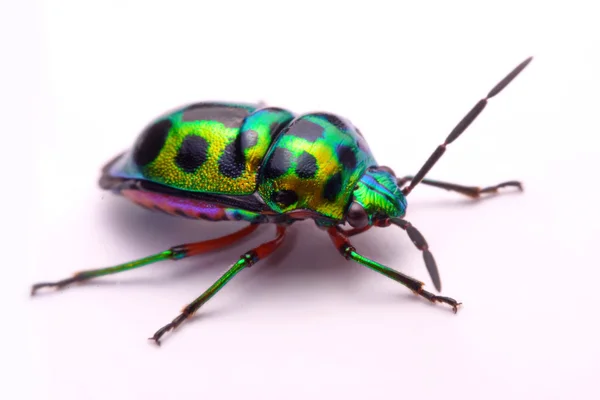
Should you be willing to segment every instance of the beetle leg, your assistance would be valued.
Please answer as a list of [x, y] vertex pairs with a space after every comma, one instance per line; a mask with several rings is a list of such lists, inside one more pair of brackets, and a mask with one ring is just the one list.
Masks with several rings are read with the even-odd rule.
[[179, 260], [188, 257], [197, 255], [228, 246], [245, 237], [256, 230], [258, 226], [257, 224], [252, 224], [229, 235], [214, 239], [205, 241], [175, 246], [163, 252], [115, 266], [106, 268], [82, 271], [69, 278], [54, 282], [44, 282], [33, 285], [31, 289], [31, 295], [34, 295], [41, 288], [49, 287], [59, 289], [74, 283], [86, 281], [90, 279], [102, 276], [121, 272], [137, 268], [161, 261], [168, 260]]
[[238, 261], [234, 265], [200, 296], [183, 308], [182, 312], [171, 322], [159, 329], [149, 340], [153, 340], [160, 346], [160, 338], [167, 332], [178, 327], [182, 323], [191, 316], [205, 303], [211, 298], [221, 289], [238, 273], [243, 269], [251, 266], [271, 254], [280, 246], [283, 241], [287, 227], [279, 225], [277, 228], [277, 237], [271, 241], [266, 242], [242, 255]]
[[404, 285], [417, 294], [434, 303], [440, 302], [450, 305], [456, 314], [459, 305], [463, 304], [449, 297], [441, 296], [436, 295], [423, 289], [424, 283], [402, 273], [371, 260], [356, 252], [356, 250], [351, 244], [346, 236], [341, 230], [336, 227], [332, 227], [327, 230], [333, 243], [341, 254], [347, 259], [355, 261]]
[[[483, 194], [488, 194], [497, 193], [499, 189], [506, 187], [515, 187], [520, 191], [524, 190], [520, 181], [509, 181], [500, 183], [496, 185], [482, 188], [475, 186], [466, 186], [434, 180], [424, 179], [419, 183], [431, 186], [451, 191], [457, 192], [472, 198], [478, 198]], [[398, 179], [398, 185], [401, 190], [406, 183], [413, 180], [414, 176], [405, 176], [405, 177]]]
[[361, 228], [354, 228], [346, 230], [343, 230], [343, 234], [344, 233], [346, 237], [349, 237], [357, 235], [362, 233], [372, 228], [372, 225], [367, 225]]

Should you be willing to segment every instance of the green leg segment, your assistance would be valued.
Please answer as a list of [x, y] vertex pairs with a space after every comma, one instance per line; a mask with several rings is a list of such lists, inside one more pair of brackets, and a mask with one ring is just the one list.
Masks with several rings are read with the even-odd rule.
[[385, 266], [362, 255], [356, 252], [356, 250], [350, 243], [348, 239], [343, 232], [336, 227], [327, 230], [334, 244], [345, 258], [350, 259], [402, 284], [406, 286], [416, 294], [421, 296], [434, 303], [438, 302], [450, 305], [455, 313], [461, 304], [452, 298], [436, 295], [423, 289], [424, 283], [400, 272]]
[[82, 271], [69, 278], [53, 282], [44, 282], [33, 285], [31, 289], [31, 294], [34, 295], [40, 288], [52, 288], [61, 289], [71, 284], [86, 281], [93, 278], [117, 273], [134, 269], [164, 260], [177, 260], [225, 247], [239, 240], [253, 232], [257, 229], [258, 225], [250, 225], [242, 229], [231, 234], [222, 237], [201, 242], [185, 244], [173, 247], [160, 253], [122, 264], [106, 268]]
[[236, 275], [245, 268], [253, 265], [260, 260], [266, 257], [275, 251], [281, 244], [285, 235], [286, 227], [282, 226], [277, 226], [277, 235], [274, 240], [264, 243], [256, 248], [245, 253], [234, 265], [200, 296], [186, 306], [178, 316], [169, 323], [158, 330], [149, 340], [154, 340], [159, 346], [161, 337], [167, 332], [176, 328], [187, 319], [193, 315], [196, 311], [220, 290]]

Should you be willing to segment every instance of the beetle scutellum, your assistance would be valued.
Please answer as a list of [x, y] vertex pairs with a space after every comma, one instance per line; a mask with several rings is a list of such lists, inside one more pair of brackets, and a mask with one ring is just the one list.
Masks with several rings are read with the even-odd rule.
[[451, 298], [436, 295], [423, 289], [424, 283], [360, 255], [349, 241], [349, 237], [364, 232], [374, 226], [383, 227], [394, 225], [403, 229], [422, 254], [434, 286], [441, 292], [441, 283], [436, 264], [425, 240], [416, 228], [404, 218], [407, 206], [406, 198], [419, 183], [457, 192], [475, 198], [505, 187], [522, 188], [520, 182], [510, 181], [483, 188], [423, 179], [452, 142], [460, 136], [486, 106], [489, 99], [501, 92], [531, 61], [531, 57], [520, 64], [492, 89], [456, 126], [415, 175], [397, 178], [392, 170], [377, 163], [360, 131], [347, 120], [329, 113], [311, 113], [297, 116], [281, 108], [234, 103], [208, 102], [189, 105], [155, 119], [140, 134], [132, 149], [116, 157], [103, 168], [99, 185], [146, 208], [177, 216], [214, 221], [225, 220], [247, 221], [249, 225], [233, 234], [207, 241], [176, 246], [154, 255], [108, 268], [84, 271], [62, 281], [38, 283], [32, 287], [32, 294], [43, 287], [62, 288], [70, 284], [136, 268], [163, 260], [178, 260], [227, 246], [253, 232], [260, 224], [274, 223], [277, 237], [245, 253], [228, 271], [200, 296], [184, 308], [174, 320], [157, 331], [150, 339], [159, 344], [164, 333], [179, 326], [239, 272], [269, 255], [279, 247], [289, 226], [299, 220], [311, 219], [328, 234], [338, 250], [346, 259], [353, 260], [403, 284], [417, 294], [432, 302], [447, 303], [456, 312], [460, 303]]

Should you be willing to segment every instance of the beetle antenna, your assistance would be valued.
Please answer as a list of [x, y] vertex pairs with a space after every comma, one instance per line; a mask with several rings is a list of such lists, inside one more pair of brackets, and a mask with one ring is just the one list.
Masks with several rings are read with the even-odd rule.
[[439, 293], [441, 290], [441, 282], [439, 272], [434, 258], [424, 237], [411, 223], [403, 219], [397, 218], [391, 218], [390, 222], [406, 231], [410, 239], [417, 248], [422, 251], [425, 264], [435, 288]]
[[451, 143], [459, 137], [479, 115], [487, 105], [488, 100], [500, 93], [512, 80], [522, 72], [531, 61], [533, 57], [529, 57], [515, 68], [503, 79], [482, 99], [469, 111], [450, 133], [443, 144], [439, 145], [435, 151], [431, 155], [411, 181], [410, 185], [401, 190], [406, 197], [422, 180], [444, 153], [447, 145]]

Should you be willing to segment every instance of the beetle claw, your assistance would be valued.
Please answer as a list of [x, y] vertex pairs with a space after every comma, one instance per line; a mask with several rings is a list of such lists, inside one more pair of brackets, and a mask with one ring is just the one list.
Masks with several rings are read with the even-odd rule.
[[455, 314], [457, 314], [458, 310], [458, 308], [463, 304], [451, 298], [442, 296], [436, 296], [433, 301], [435, 302], [439, 302], [447, 304], [451, 306], [454, 313]]
[[49, 283], [43, 282], [45, 283], [40, 283], [32, 285], [30, 292], [30, 295], [33, 296], [37, 293], [39, 289], [46, 288], [52, 288], [56, 290], [58, 290], [62, 289], [65, 285], [61, 285], [60, 283]]
[[149, 341], [153, 341], [154, 343], [155, 344], [160, 347], [161, 345], [160, 339], [158, 338], [153, 336], [153, 337], [148, 338]]

